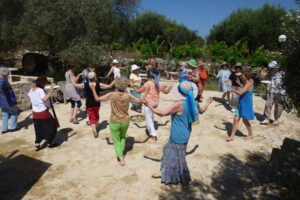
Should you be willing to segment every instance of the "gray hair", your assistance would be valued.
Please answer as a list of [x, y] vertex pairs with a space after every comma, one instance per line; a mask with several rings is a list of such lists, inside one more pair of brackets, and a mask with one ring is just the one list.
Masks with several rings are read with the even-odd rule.
[[0, 69], [0, 74], [1, 76], [5, 76], [9, 75], [9, 69], [7, 67], [1, 66]]

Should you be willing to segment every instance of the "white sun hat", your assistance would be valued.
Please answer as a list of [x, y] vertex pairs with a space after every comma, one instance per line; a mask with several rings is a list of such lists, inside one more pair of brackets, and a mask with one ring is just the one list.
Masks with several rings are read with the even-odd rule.
[[112, 63], [114, 64], [118, 64], [120, 62], [116, 59], [113, 59]]
[[172, 91], [171, 89], [171, 94], [174, 96], [175, 100], [183, 100], [187, 98], [179, 92], [178, 89], [178, 85], [181, 84], [181, 88], [187, 91], [190, 91], [190, 88], [193, 87], [193, 92], [195, 99], [198, 93], [198, 89], [196, 84], [192, 82], [188, 81], [184, 81], [180, 83], [175, 83], [173, 86]]
[[140, 67], [134, 64], [134, 65], [131, 66], [131, 72], [133, 72], [135, 70], [140, 68]]
[[269, 68], [279, 68], [279, 66], [277, 62], [278, 61], [271, 61], [268, 65]]

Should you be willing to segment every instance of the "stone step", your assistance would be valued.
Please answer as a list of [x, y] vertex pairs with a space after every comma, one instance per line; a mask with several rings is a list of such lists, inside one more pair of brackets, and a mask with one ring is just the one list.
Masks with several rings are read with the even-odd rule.
[[300, 141], [298, 141], [294, 139], [289, 138], [285, 138], [281, 147], [282, 150], [289, 152], [294, 153], [298, 155], [300, 155]]

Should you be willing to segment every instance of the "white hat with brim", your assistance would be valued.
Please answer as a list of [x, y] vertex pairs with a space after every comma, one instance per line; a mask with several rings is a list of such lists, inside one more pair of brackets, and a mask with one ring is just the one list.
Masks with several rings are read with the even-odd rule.
[[118, 64], [120, 62], [116, 59], [115, 59], [111, 62], [114, 64]]
[[279, 66], [277, 62], [278, 61], [271, 61], [268, 65], [269, 68], [279, 68]]
[[131, 68], [131, 72], [133, 72], [135, 70], [140, 69], [140, 67], [136, 65], [132, 65]]
[[185, 89], [185, 86], [188, 86], [187, 83], [191, 86], [193, 87], [193, 92], [195, 99], [198, 93], [198, 89], [196, 84], [189, 81], [184, 81], [180, 83], [175, 83], [172, 88], [171, 93], [175, 99], [176, 100], [182, 100], [186, 99], [186, 97], [178, 91], [178, 85], [180, 84], [184, 84], [180, 86], [183, 88], [181, 89]]

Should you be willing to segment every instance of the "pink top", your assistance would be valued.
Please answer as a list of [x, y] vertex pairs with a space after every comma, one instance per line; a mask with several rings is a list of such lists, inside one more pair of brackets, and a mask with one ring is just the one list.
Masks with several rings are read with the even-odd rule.
[[[159, 94], [160, 90], [157, 88], [156, 87], [154, 82], [153, 81], [149, 81], [145, 83], [144, 86], [147, 90], [149, 87], [149, 90], [146, 98], [147, 98], [149, 105], [153, 107], [157, 107], [159, 103]], [[159, 85], [161, 89], [163, 86], [160, 82]]]

